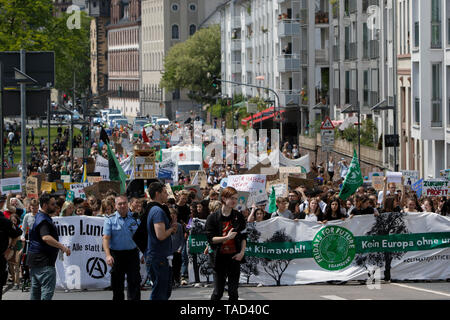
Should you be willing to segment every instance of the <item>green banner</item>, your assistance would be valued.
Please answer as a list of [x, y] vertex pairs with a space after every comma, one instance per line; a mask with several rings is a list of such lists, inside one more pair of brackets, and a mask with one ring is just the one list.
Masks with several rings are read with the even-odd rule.
[[[387, 235], [361, 236], [355, 236], [356, 253], [383, 252], [400, 252], [430, 250], [450, 247], [450, 232], [435, 232], [433, 233], [397, 234]], [[301, 241], [297, 242], [261, 242], [263, 243], [247, 242], [246, 256], [250, 256], [271, 259], [290, 259], [313, 258], [313, 241]], [[198, 234], [189, 236], [189, 252], [195, 254], [203, 253], [207, 243], [206, 235], [202, 234]]]

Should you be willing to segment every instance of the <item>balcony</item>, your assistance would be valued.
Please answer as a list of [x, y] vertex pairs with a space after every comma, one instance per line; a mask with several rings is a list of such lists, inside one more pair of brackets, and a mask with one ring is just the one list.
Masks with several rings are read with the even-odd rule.
[[243, 48], [242, 47], [241, 39], [233, 39], [235, 40], [231, 40], [231, 44], [230, 46], [232, 51], [239, 51]]
[[338, 62], [336, 61], [340, 61], [340, 49], [339, 45], [334, 45], [333, 48], [333, 61]]
[[232, 61], [231, 64], [231, 73], [241, 73], [242, 71], [241, 61]]
[[356, 60], [357, 58], [357, 43], [355, 42], [351, 43], [350, 42], [349, 49], [349, 60]]
[[433, 100], [431, 104], [432, 104], [432, 114], [431, 127], [442, 127], [442, 104], [441, 100]]
[[281, 72], [286, 72], [299, 71], [300, 69], [300, 57], [297, 55], [283, 55], [278, 57], [278, 71]]
[[319, 64], [328, 64], [329, 62], [329, 54], [328, 49], [316, 49], [315, 51], [315, 55], [316, 63]]
[[315, 15], [315, 24], [317, 25], [324, 24], [322, 25], [327, 25], [329, 22], [329, 12], [321, 11], [317, 11]]
[[278, 25], [278, 36], [280, 37], [299, 36], [300, 34], [300, 23], [297, 22], [292, 20], [281, 20], [279, 24]]
[[370, 40], [369, 43], [369, 58], [372, 59], [377, 59], [380, 57], [379, 50], [379, 41], [377, 40]]
[[290, 90], [282, 90], [278, 92], [278, 94], [280, 98], [280, 105], [284, 107], [293, 106], [298, 106], [300, 102], [300, 97], [299, 93], [295, 93], [294, 91]]

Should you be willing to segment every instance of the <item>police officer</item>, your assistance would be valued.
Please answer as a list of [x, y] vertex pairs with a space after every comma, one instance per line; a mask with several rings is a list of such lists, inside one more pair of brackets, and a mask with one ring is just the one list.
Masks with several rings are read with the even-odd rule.
[[10, 253], [13, 252], [16, 242], [22, 233], [22, 232], [19, 228], [15, 228], [14, 224], [10, 220], [6, 219], [2, 214], [0, 217], [0, 300], [2, 300], [2, 295], [3, 287], [6, 283], [8, 273], [6, 269], [7, 265], [7, 261], [10, 257]]
[[140, 284], [141, 280], [140, 273], [140, 266], [139, 251], [133, 239], [133, 236], [137, 229], [140, 221], [133, 217], [133, 213], [129, 211], [127, 197], [122, 195], [115, 198], [115, 202], [116, 212], [105, 219], [103, 233], [103, 247], [106, 254], [106, 261], [108, 265], [112, 267], [111, 272], [111, 285], [113, 292], [113, 300], [124, 300], [124, 289], [125, 273], [127, 277], [127, 296], [128, 300], [140, 300]]

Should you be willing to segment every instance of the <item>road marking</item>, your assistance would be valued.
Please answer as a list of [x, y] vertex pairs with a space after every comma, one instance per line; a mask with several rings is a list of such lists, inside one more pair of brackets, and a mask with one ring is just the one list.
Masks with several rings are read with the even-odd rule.
[[426, 289], [414, 287], [403, 284], [396, 283], [392, 283], [390, 284], [402, 287], [419, 291], [421, 291], [445, 296], [450, 297], [450, 294], [442, 292]]
[[334, 295], [327, 295], [323, 296], [320, 296], [326, 299], [333, 300], [347, 300], [347, 299]]

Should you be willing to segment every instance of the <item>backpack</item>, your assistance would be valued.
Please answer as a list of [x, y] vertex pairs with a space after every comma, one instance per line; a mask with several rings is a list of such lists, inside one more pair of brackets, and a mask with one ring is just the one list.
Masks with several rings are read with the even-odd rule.
[[136, 231], [133, 236], [133, 240], [136, 244], [140, 251], [145, 254], [148, 244], [148, 235], [147, 222], [149, 213], [152, 207], [157, 206], [161, 208], [166, 214], [169, 218], [169, 221], [171, 221], [170, 214], [168, 207], [164, 205], [160, 205], [159, 203], [155, 202], [150, 202], [145, 206], [143, 215], [140, 218], [141, 223], [139, 225]]

